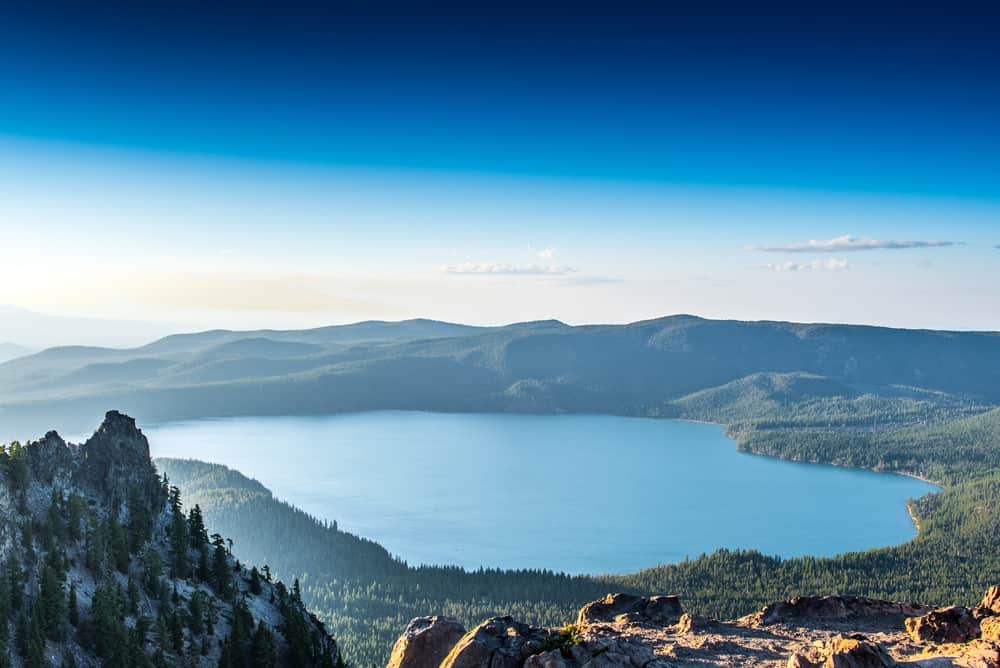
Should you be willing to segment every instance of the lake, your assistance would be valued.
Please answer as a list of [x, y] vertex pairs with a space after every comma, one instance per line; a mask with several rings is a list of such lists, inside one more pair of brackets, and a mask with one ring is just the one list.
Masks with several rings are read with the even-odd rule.
[[937, 487], [908, 477], [785, 461], [741, 453], [718, 425], [682, 421], [587, 415], [442, 414], [410, 412], [372, 412], [318, 417], [247, 417], [166, 423], [144, 427], [155, 457], [193, 458], [225, 464], [261, 481], [277, 496], [320, 518], [337, 521], [341, 529], [374, 539], [410, 563], [457, 564], [465, 567], [544, 568], [572, 573], [630, 572], [721, 548], [751, 548], [780, 556], [827, 555], [905, 542], [916, 534], [904, 501], [935, 491]]

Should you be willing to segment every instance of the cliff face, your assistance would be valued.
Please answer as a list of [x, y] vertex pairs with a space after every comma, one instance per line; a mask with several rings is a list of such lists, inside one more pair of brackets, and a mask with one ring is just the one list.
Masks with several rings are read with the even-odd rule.
[[130, 417], [111, 410], [93, 436], [80, 445], [65, 442], [55, 431], [23, 446], [12, 444], [0, 453], [0, 647], [0, 665], [49, 665], [53, 662], [77, 666], [335, 666], [339, 660], [338, 648], [323, 626], [303, 606], [296, 587], [288, 588], [263, 571], [240, 564], [223, 538], [204, 525], [200, 510], [183, 510], [179, 493], [159, 476], [150, 458], [148, 441]]
[[889, 668], [896, 665], [929, 668], [1000, 668], [1000, 587], [991, 587], [981, 604], [972, 610], [956, 607], [935, 610], [926, 606], [856, 597], [801, 597], [769, 605], [759, 612], [737, 620], [723, 622], [685, 614], [677, 597], [660, 596], [649, 599], [617, 593], [582, 608], [575, 623], [559, 629], [531, 627], [505, 616], [488, 620], [466, 634], [457, 621], [442, 617], [415, 618], [395, 645], [388, 668], [705, 668], [711, 666], [813, 668]]

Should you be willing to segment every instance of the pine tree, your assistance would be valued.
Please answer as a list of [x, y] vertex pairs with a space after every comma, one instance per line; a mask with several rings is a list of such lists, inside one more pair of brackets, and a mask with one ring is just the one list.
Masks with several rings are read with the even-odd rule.
[[200, 634], [203, 630], [204, 618], [203, 597], [202, 593], [196, 590], [192, 593], [188, 607], [188, 624], [189, 628], [193, 634]]
[[199, 505], [196, 503], [189, 513], [188, 522], [191, 546], [195, 548], [199, 548], [210, 541], [204, 522], [202, 512]]
[[77, 595], [76, 586], [74, 582], [71, 582], [68, 597], [68, 602], [67, 606], [68, 610], [68, 619], [70, 623], [75, 629], [79, 624], [79, 615]]
[[60, 574], [51, 563], [47, 563], [44, 567], [41, 575], [40, 590], [37, 608], [46, 635], [53, 640], [62, 640], [66, 614], [66, 600], [62, 585]]
[[214, 547], [212, 570], [213, 587], [222, 599], [228, 599], [230, 588], [231, 573], [229, 568], [227, 554], [223, 538], [218, 534], [213, 534], [212, 539], [212, 543]]
[[265, 623], [262, 621], [258, 623], [252, 639], [249, 653], [250, 665], [262, 668], [277, 668], [278, 662], [278, 658], [273, 636], [271, 632]]
[[134, 580], [130, 577], [127, 584], [127, 593], [128, 613], [134, 616], [139, 614], [139, 590]]
[[189, 569], [189, 557], [188, 550], [190, 543], [190, 538], [188, 530], [188, 524], [182, 510], [180, 492], [177, 487], [170, 487], [169, 500], [172, 512], [172, 517], [169, 532], [171, 551], [171, 577], [178, 578], [187, 578]]
[[127, 533], [129, 552], [135, 553], [150, 539], [152, 532], [152, 519], [146, 503], [138, 486], [133, 485], [129, 490], [128, 503], [128, 514]]

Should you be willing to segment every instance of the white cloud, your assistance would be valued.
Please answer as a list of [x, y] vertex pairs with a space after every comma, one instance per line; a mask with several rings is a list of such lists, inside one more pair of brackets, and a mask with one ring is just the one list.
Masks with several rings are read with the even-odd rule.
[[766, 265], [767, 268], [778, 271], [801, 271], [824, 270], [834, 270], [849, 269], [850, 266], [846, 259], [831, 258], [829, 259], [818, 259], [808, 262], [803, 263], [791, 262], [791, 261], [780, 264], [770, 264]]
[[548, 246], [547, 248], [536, 250], [535, 253], [537, 257], [543, 260], [550, 261], [554, 259], [555, 253], [554, 249]]
[[573, 268], [555, 264], [520, 264], [498, 263], [491, 262], [481, 263], [466, 262], [456, 265], [447, 265], [439, 267], [440, 271], [450, 274], [463, 275], [523, 275], [552, 276], [565, 275], [575, 272]]
[[934, 248], [961, 245], [962, 242], [939, 240], [922, 241], [904, 240], [882, 240], [864, 237], [856, 237], [849, 235], [846, 235], [827, 240], [811, 240], [807, 242], [782, 245], [771, 245], [747, 246], [745, 250], [769, 252], [837, 252], [888, 249], [892, 250], [916, 248]]

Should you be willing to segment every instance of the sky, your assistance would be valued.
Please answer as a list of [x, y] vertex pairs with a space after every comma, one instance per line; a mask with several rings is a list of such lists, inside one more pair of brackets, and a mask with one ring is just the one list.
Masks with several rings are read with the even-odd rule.
[[0, 342], [21, 310], [88, 321], [86, 343], [99, 343], [132, 322], [135, 338], [187, 329], [315, 326], [369, 319], [435, 318], [483, 325], [554, 317], [572, 323], [631, 321], [682, 312], [722, 318], [841, 322], [950, 329], [1000, 329], [1000, 20], [987, 8], [960, 4], [898, 13], [841, 5], [824, 13], [756, 4], [753, 14], [712, 2], [679, 14], [652, 3], [617, 3], [602, 10], [508, 3], [501, 8], [393, 3], [170, 4], [9, 4], [0, 9], [0, 306]]

